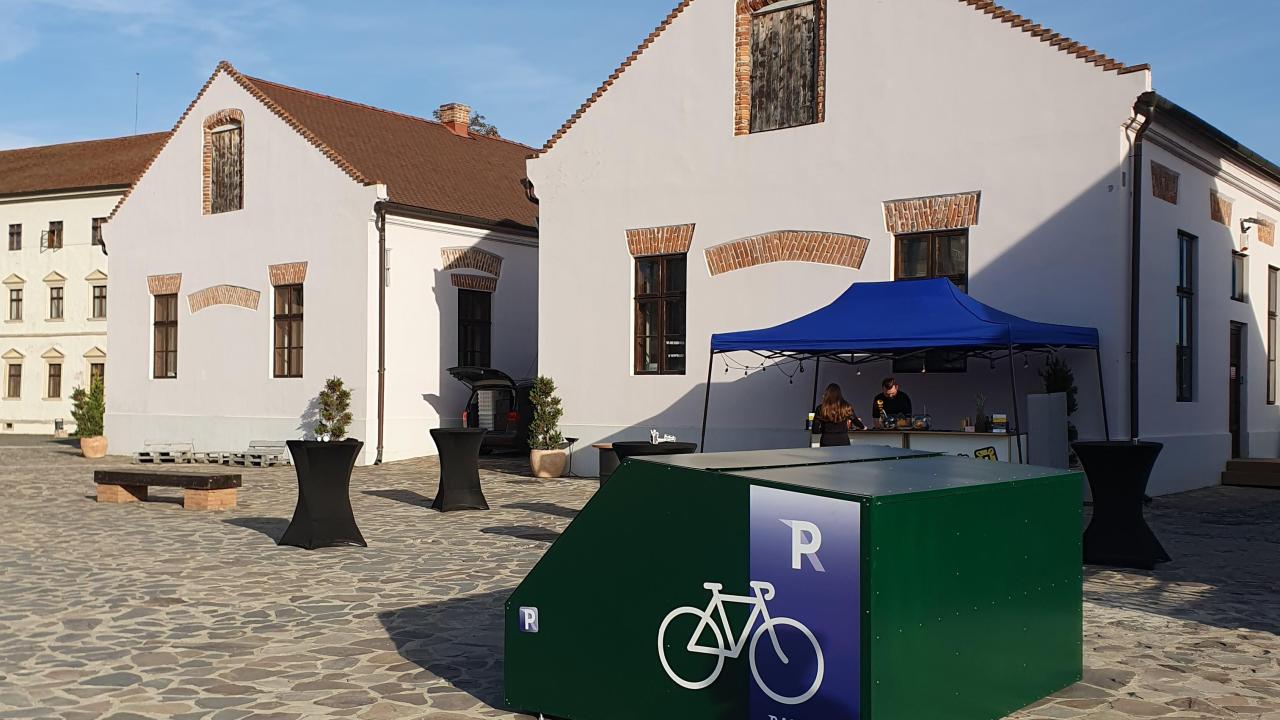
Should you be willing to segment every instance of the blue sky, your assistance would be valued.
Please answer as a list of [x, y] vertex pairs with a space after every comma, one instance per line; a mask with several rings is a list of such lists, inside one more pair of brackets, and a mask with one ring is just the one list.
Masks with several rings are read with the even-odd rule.
[[[212, 3], [189, 0], [0, 0], [0, 148], [133, 133], [135, 73], [141, 73], [139, 131], [168, 130], [220, 59], [229, 59], [242, 71], [292, 85], [423, 116], [447, 101], [463, 101], [475, 106], [508, 137], [539, 146], [671, 9], [676, 0], [427, 0], [359, 3], [333, 0], [222, 0]], [[1272, 0], [1007, 0], [1004, 5], [1123, 61], [1153, 63], [1157, 90], [1192, 110], [1276, 162], [1280, 162], [1280, 44], [1273, 35], [1280, 24], [1280, 2]]]

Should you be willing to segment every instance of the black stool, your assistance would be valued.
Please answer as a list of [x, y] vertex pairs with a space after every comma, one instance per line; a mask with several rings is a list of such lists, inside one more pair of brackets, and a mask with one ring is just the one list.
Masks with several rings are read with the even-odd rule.
[[460, 510], [488, 510], [489, 508], [480, 484], [478, 464], [479, 452], [486, 430], [466, 428], [440, 428], [429, 431], [439, 451], [440, 475], [440, 484], [431, 508], [444, 512]]
[[1072, 445], [1084, 467], [1093, 497], [1093, 515], [1084, 537], [1084, 563], [1091, 564], [1152, 570], [1158, 563], [1172, 560], [1144, 519], [1143, 503], [1150, 474], [1163, 445], [1155, 442], [1106, 441], [1102, 442], [1077, 442]]

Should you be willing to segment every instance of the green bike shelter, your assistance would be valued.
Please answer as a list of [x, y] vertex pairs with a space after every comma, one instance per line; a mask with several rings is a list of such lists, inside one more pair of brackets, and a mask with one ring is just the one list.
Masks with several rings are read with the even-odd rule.
[[628, 460], [591, 500], [509, 598], [506, 609], [506, 701], [511, 708], [569, 720], [687, 719], [818, 720], [987, 720], [1004, 716], [1079, 680], [1082, 670], [1081, 475], [1063, 471], [873, 446], [674, 456]]

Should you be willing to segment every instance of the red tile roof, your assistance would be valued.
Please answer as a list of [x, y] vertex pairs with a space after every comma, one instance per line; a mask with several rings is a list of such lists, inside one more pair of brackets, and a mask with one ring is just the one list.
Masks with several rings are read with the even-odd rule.
[[[1061, 51], [1077, 57], [1108, 71], [1115, 71], [1121, 74], [1149, 70], [1150, 66], [1145, 64], [1128, 66], [1057, 33], [1046, 27], [1033, 23], [1028, 19], [1004, 8], [991, 0], [957, 0], [990, 16], [1036, 37]], [[624, 62], [620, 65], [543, 146], [541, 153], [550, 150], [578, 121], [638, 58], [695, 0], [682, 0], [675, 8]]]
[[525, 231], [536, 230], [537, 207], [527, 192], [525, 162], [536, 150], [506, 139], [483, 136], [459, 137], [439, 123], [243, 75], [224, 60], [178, 121], [180, 126], [220, 71], [228, 75], [356, 181], [366, 185], [384, 184], [392, 202], [477, 220], [490, 225]]
[[0, 195], [14, 195], [56, 191], [103, 188], [126, 188], [136, 181], [151, 158], [163, 144], [169, 133], [152, 133], [118, 138], [0, 151]]

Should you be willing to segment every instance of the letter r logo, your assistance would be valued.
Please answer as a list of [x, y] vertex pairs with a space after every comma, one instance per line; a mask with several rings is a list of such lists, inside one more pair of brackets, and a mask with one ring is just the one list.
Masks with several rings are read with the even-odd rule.
[[523, 633], [539, 633], [538, 609], [535, 607], [521, 607], [519, 610], [519, 617], [520, 631]]
[[817, 554], [822, 544], [821, 531], [817, 525], [811, 522], [796, 520], [779, 520], [792, 529], [791, 547], [792, 551], [792, 570], [802, 570], [802, 560], [807, 557], [813, 569], [819, 572], [826, 572]]

